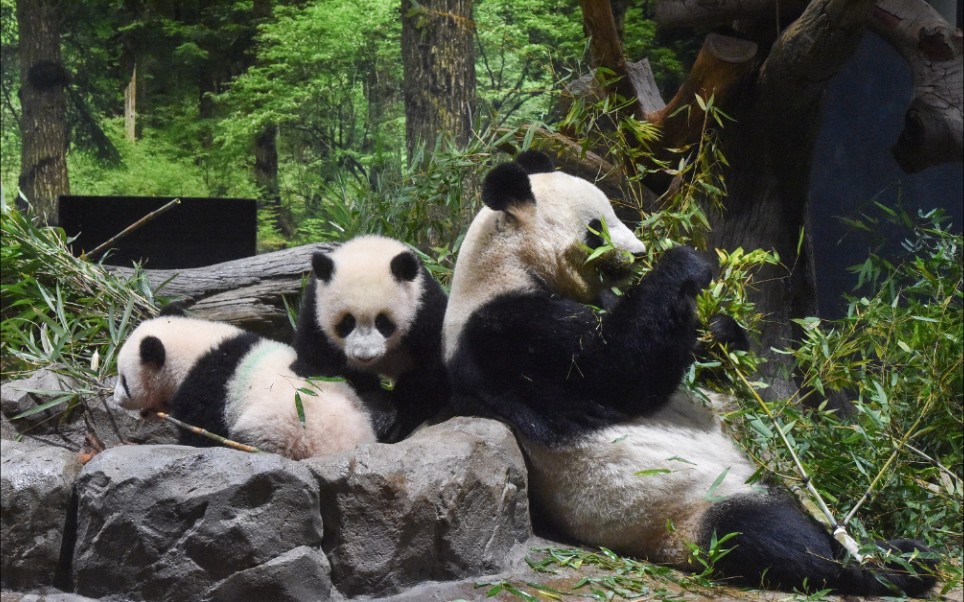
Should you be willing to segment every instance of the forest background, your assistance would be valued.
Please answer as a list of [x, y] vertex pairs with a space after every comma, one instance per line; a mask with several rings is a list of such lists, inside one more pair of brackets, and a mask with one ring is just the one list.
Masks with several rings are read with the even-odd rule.
[[[769, 385], [753, 381], [783, 420], [777, 427], [752, 403], [730, 418], [743, 427], [746, 448], [783, 479], [795, 483], [792, 458], [776, 442], [788, 434], [837, 516], [847, 516], [862, 541], [902, 535], [924, 538], [954, 559], [961, 549], [963, 453], [961, 224], [949, 225], [936, 200], [919, 214], [872, 198], [847, 227], [906, 239], [900, 253], [882, 256], [872, 247], [854, 270], [844, 318], [830, 322], [817, 317], [804, 201], [786, 203], [794, 217], [769, 234], [713, 215], [720, 208], [737, 217], [756, 190], [749, 171], [791, 200], [807, 198], [812, 139], [824, 85], [783, 90], [783, 111], [756, 121], [761, 109], [687, 88], [702, 56], [722, 57], [733, 67], [713, 90], [740, 90], [761, 65], [756, 55], [795, 23], [807, 2], [787, 2], [767, 34], [748, 28], [753, 48], [710, 33], [717, 23], [658, 28], [655, 2], [460, 0], [255, 1], [95, 0], [84, 2], [0, 2], [3, 220], [3, 376], [66, 358], [97, 390], [110, 370], [125, 294], [105, 294], [96, 308], [82, 291], [70, 299], [68, 272], [83, 280], [109, 277], [65, 261], [60, 269], [25, 248], [32, 245], [63, 249], [63, 234], [31, 225], [12, 205], [18, 187], [28, 189], [21, 163], [25, 115], [22, 60], [28, 49], [17, 26], [32, 17], [55, 24], [59, 70], [44, 75], [63, 89], [63, 176], [58, 193], [93, 195], [246, 197], [258, 199], [258, 248], [262, 252], [376, 231], [414, 244], [443, 284], [451, 272], [461, 235], [478, 206], [476, 190], [480, 175], [510, 152], [531, 145], [551, 147], [574, 171], [596, 169], [601, 187], [624, 204], [656, 254], [676, 242], [720, 249], [721, 274], [717, 286], [700, 300], [703, 315], [724, 309], [752, 330], [759, 355], [727, 355], [696, 370], [732, 363], [728, 385], [752, 398], [747, 382], [762, 365]], [[619, 91], [622, 62], [609, 55], [594, 12], [606, 5], [621, 58], [648, 59], [654, 94], [670, 101], [647, 106], [594, 90]], [[418, 55], [442, 47], [454, 47], [450, 82], [431, 81], [417, 70]], [[950, 151], [919, 164], [905, 157], [913, 172], [960, 158], [959, 141]], [[747, 123], [762, 131], [786, 128], [782, 147], [763, 137], [748, 144]], [[830, 73], [847, 61], [852, 43], [818, 63]], [[674, 117], [698, 115], [669, 145]], [[940, 568], [951, 584], [960, 582], [960, 562], [951, 560]], [[35, 274], [36, 292], [26, 292], [24, 274]], [[54, 212], [37, 212], [51, 224]], [[875, 4], [861, 1], [865, 15]]]

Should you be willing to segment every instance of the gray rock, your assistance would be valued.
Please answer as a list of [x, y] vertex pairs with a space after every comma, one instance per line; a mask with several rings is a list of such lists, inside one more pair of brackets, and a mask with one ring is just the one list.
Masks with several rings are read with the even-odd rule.
[[[76, 388], [76, 383], [70, 378], [60, 374], [54, 370], [45, 368], [38, 370], [25, 378], [0, 384], [0, 410], [8, 419], [12, 419], [16, 416], [52, 399], [56, 396], [32, 392], [37, 391], [65, 392]], [[25, 417], [15, 419], [14, 424], [21, 431], [56, 422], [57, 415], [63, 411], [64, 405], [59, 405]]]
[[[76, 451], [83, 447], [87, 433], [93, 433], [108, 447], [129, 443], [177, 443], [178, 428], [159, 419], [145, 419], [137, 412], [117, 407], [110, 399], [111, 382], [104, 383], [104, 395], [81, 398], [70, 407], [66, 402], [32, 415], [14, 419], [19, 414], [56, 398], [56, 391], [65, 392], [78, 388], [75, 382], [51, 369], [39, 369], [27, 378], [0, 383], [0, 410], [4, 422], [0, 426], [0, 437], [7, 439], [22, 438], [68, 447]], [[30, 391], [50, 391], [51, 393], [38, 393]]]
[[[331, 585], [321, 549], [322, 531], [317, 484], [307, 467], [273, 454], [249, 454], [225, 448], [194, 448], [160, 444], [156, 446], [123, 446], [104, 451], [84, 467], [77, 482], [78, 508], [77, 533], [72, 570], [74, 589], [79, 594], [107, 599], [168, 600], [227, 599], [230, 593], [249, 586], [277, 594], [279, 600], [323, 600], [329, 596]], [[287, 583], [297, 573], [300, 582]]]
[[332, 580], [344, 595], [386, 595], [426, 580], [444, 581], [499, 572], [521, 557], [531, 536], [524, 460], [510, 431], [497, 421], [457, 417], [444, 423], [421, 430], [407, 440], [394, 445], [371, 444], [341, 455], [304, 460], [321, 483], [321, 509], [327, 532], [323, 546], [332, 564]]
[[97, 600], [71, 593], [62, 591], [52, 588], [44, 588], [34, 592], [25, 593], [3, 592], [0, 602], [97, 602]]
[[0, 440], [0, 529], [3, 543], [2, 560], [0, 564], [0, 582], [6, 588], [23, 589], [54, 585], [67, 578], [66, 569], [61, 563], [61, 552], [74, 484], [81, 469], [81, 465], [75, 453], [61, 448]]
[[261, 565], [233, 574], [218, 585], [214, 590], [203, 598], [216, 601], [235, 602], [242, 600], [286, 601], [291, 600], [322, 600], [329, 599], [331, 595], [330, 578], [330, 564], [321, 549], [305, 546], [300, 546], [281, 555]]

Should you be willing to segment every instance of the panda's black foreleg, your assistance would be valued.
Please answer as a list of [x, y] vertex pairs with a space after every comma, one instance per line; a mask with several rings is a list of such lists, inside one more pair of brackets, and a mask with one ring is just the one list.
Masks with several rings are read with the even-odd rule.
[[[724, 549], [733, 548], [714, 563], [714, 570], [723, 580], [753, 587], [763, 586], [789, 591], [812, 591], [831, 589], [840, 594], [861, 595], [888, 595], [901, 592], [911, 596], [921, 596], [934, 586], [935, 578], [928, 573], [926, 563], [921, 563], [921, 573], [913, 576], [895, 566], [876, 571], [849, 560], [847, 565], [841, 560], [844, 555], [841, 547], [819, 523], [801, 511], [794, 500], [785, 495], [772, 493], [764, 496], [748, 496], [732, 498], [714, 505], [704, 517], [699, 544], [702, 549], [707, 549], [714, 534], [718, 540], [730, 533], [739, 533], [719, 546]], [[908, 552], [915, 550], [928, 551], [921, 543], [905, 540], [898, 540], [890, 544], [893, 549]]]
[[616, 406], [621, 398], [626, 403], [620, 409], [630, 414], [635, 414], [656, 408], [667, 400], [677, 388], [693, 358], [692, 353], [696, 343], [696, 295], [711, 282], [713, 265], [696, 250], [685, 247], [675, 247], [664, 254], [653, 270], [635, 286], [629, 289], [622, 300], [602, 317], [601, 330], [602, 349], [593, 350], [593, 355], [606, 363], [591, 367], [608, 376], [606, 386]]

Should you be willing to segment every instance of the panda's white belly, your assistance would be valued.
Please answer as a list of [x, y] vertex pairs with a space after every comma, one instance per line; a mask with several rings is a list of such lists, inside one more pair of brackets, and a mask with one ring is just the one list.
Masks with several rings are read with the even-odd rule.
[[[655, 414], [603, 429], [567, 448], [550, 449], [522, 440], [530, 462], [530, 491], [549, 518], [571, 536], [585, 543], [610, 548], [618, 552], [670, 564], [684, 564], [688, 553], [685, 543], [695, 541], [700, 517], [714, 500], [758, 490], [745, 483], [756, 470], [724, 433], [715, 414], [681, 391], [665, 407]], [[671, 520], [675, 535], [668, 531], [666, 522]], [[714, 483], [725, 473], [722, 481], [714, 487]]]

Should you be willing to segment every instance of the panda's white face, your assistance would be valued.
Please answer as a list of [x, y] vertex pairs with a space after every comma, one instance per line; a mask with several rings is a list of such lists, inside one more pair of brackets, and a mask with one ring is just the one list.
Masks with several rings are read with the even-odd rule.
[[315, 257], [316, 320], [326, 337], [342, 351], [349, 366], [359, 370], [394, 377], [406, 369], [409, 358], [400, 357], [395, 353], [405, 335], [411, 328], [421, 302], [421, 273], [418, 263], [410, 249], [398, 241], [377, 236], [364, 236], [348, 241], [330, 253]]
[[[505, 179], [510, 193], [521, 196], [520, 186], [532, 192], [530, 198], [514, 198], [501, 204], [490, 198], [472, 223], [461, 246], [445, 318], [443, 341], [446, 357], [452, 353], [456, 336], [473, 311], [501, 293], [530, 291], [543, 285], [556, 293], [583, 303], [594, 302], [603, 289], [629, 276], [631, 263], [627, 257], [645, 251], [645, 246], [617, 217], [604, 193], [588, 181], [559, 172], [536, 173], [528, 175], [510, 172]], [[593, 231], [599, 232], [604, 221], [615, 251], [587, 264], [587, 246], [592, 248]], [[527, 182], [512, 181], [521, 177], [527, 178]], [[489, 194], [500, 194], [498, 189]]]
[[191, 369], [203, 355], [226, 339], [243, 333], [239, 328], [225, 323], [202, 320], [179, 316], [164, 316], [143, 321], [131, 334], [118, 353], [117, 362], [118, 376], [113, 398], [120, 406], [129, 409], [165, 411], [170, 400]]

